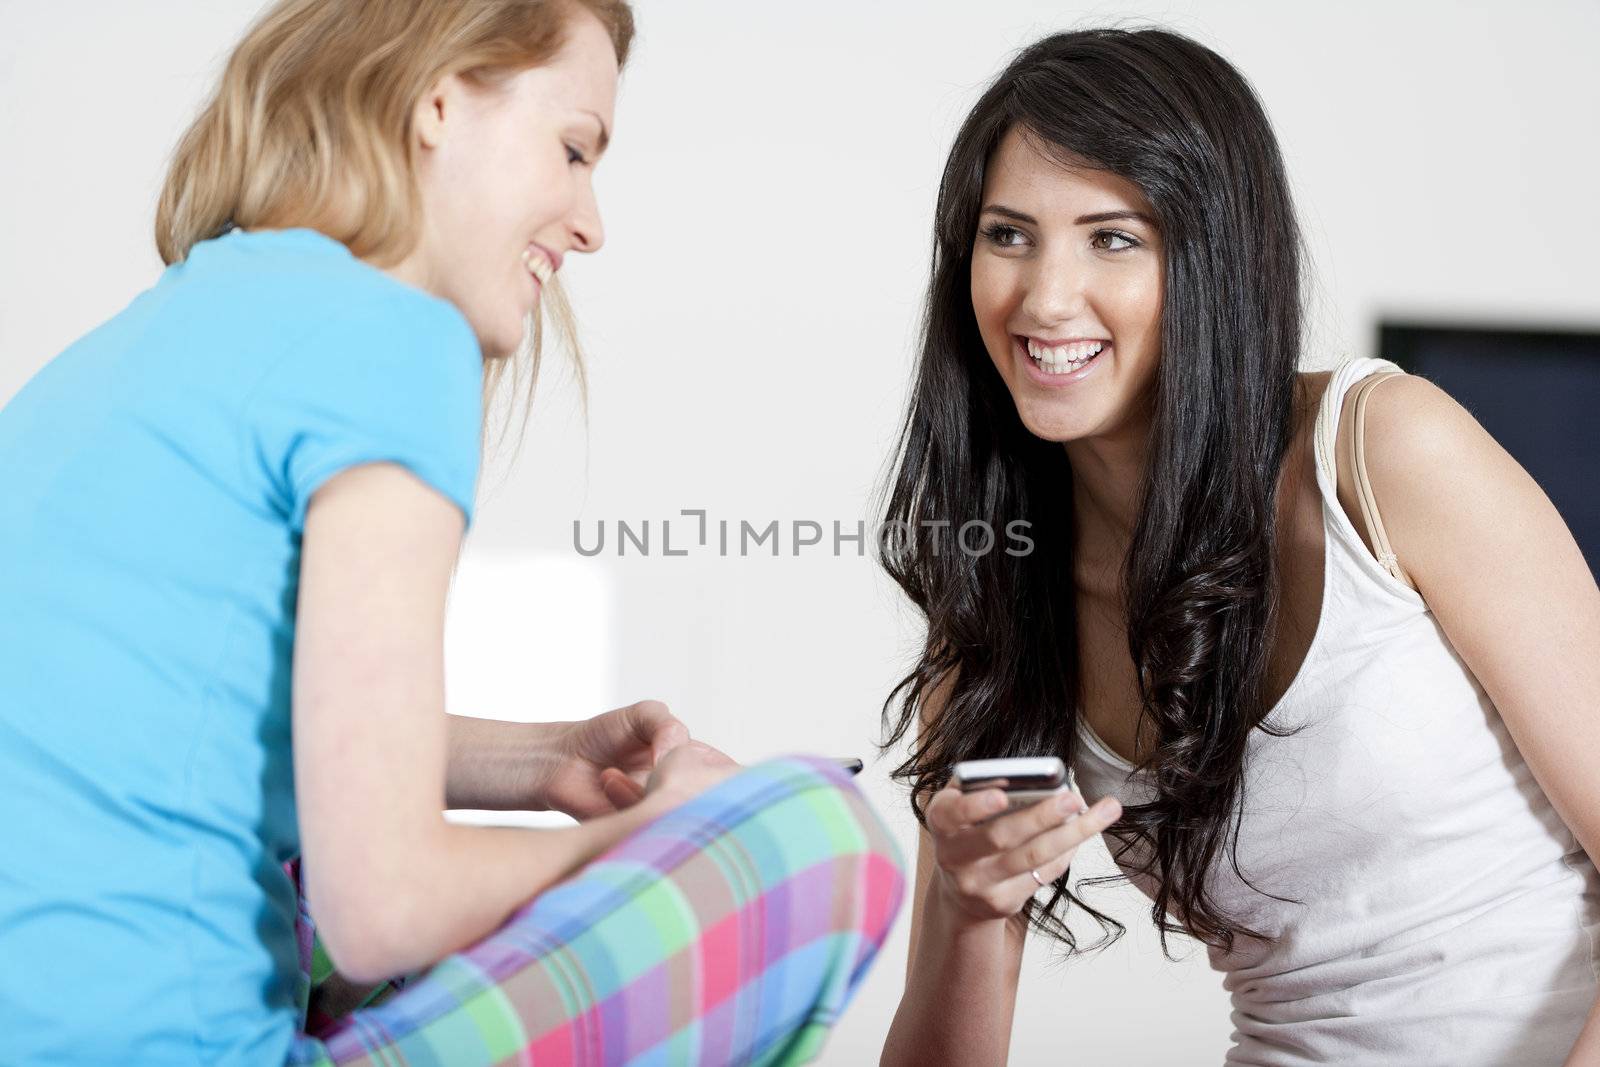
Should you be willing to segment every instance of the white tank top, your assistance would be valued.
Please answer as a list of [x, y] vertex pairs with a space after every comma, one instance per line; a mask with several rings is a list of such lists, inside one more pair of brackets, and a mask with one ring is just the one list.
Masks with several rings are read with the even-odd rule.
[[[1418, 593], [1379, 565], [1337, 500], [1334, 460], [1339, 411], [1349, 385], [1376, 371], [1401, 369], [1386, 359], [1349, 360], [1333, 373], [1319, 410], [1314, 446], [1325, 534], [1323, 601], [1310, 651], [1268, 721], [1304, 729], [1284, 738], [1255, 731], [1247, 751], [1243, 817], [1238, 840], [1239, 867], [1262, 889], [1303, 903], [1284, 903], [1251, 890], [1224, 860], [1208, 881], [1225, 912], [1279, 939], [1274, 943], [1240, 936], [1232, 953], [1209, 951], [1232, 1001], [1233, 1042], [1226, 1063], [1285, 1066], [1324, 1063], [1372, 1067], [1560, 1067], [1600, 992], [1600, 881], [1594, 865], [1539, 787], [1490, 701]], [[1148, 781], [1102, 742], [1080, 716], [1074, 772], [1086, 802], [1112, 793], [1126, 805], [1150, 798]], [[1132, 878], [1151, 897], [1154, 886]]]

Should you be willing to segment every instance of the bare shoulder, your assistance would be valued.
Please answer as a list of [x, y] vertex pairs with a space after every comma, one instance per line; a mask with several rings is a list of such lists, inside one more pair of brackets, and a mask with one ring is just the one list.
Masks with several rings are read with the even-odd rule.
[[[1371, 386], [1365, 397], [1362, 433], [1363, 468], [1386, 533], [1401, 565], [1423, 592], [1440, 556], [1461, 551], [1460, 539], [1472, 535], [1468, 516], [1500, 514], [1500, 523], [1515, 524], [1519, 517], [1550, 506], [1534, 481], [1463, 406], [1433, 382], [1414, 374], [1397, 374]], [[1338, 485], [1340, 501], [1364, 540], [1370, 537], [1360, 513], [1353, 471], [1346, 470], [1347, 442], [1355, 427], [1348, 403], [1340, 421]]]
[[[1384, 489], [1389, 488], [1389, 496], [1459, 485], [1497, 476], [1505, 462], [1515, 463], [1462, 405], [1430, 380], [1413, 374], [1392, 374], [1368, 388], [1363, 405], [1363, 466], [1380, 503], [1385, 501]], [[1354, 406], [1346, 404], [1339, 423], [1339, 449], [1341, 454], [1353, 427]], [[1341, 490], [1345, 482], [1345, 471], [1340, 471]]]
[[1457, 447], [1467, 439], [1487, 435], [1470, 413], [1445, 391], [1425, 377], [1407, 373], [1387, 375], [1383, 382], [1372, 387], [1365, 405], [1365, 423], [1369, 443], [1394, 446], [1378, 451], [1414, 456], [1432, 450]]

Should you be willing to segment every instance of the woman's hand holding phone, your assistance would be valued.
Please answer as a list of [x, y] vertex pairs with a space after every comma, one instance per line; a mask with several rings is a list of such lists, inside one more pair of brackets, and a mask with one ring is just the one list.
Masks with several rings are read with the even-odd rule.
[[1005, 790], [999, 787], [964, 793], [954, 779], [931, 798], [924, 812], [935, 852], [937, 886], [961, 912], [977, 920], [1005, 919], [1017, 914], [1036, 892], [1066, 872], [1078, 847], [1120, 817], [1121, 806], [1109, 796], [1087, 809], [1077, 792], [1063, 792], [1006, 814], [1009, 800]]

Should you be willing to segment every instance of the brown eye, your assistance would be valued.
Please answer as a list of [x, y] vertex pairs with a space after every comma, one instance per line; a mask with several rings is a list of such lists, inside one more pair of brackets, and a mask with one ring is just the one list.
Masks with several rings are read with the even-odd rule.
[[[1130, 248], [1138, 246], [1139, 241], [1130, 235], [1120, 231], [1110, 230], [1100, 230], [1095, 233], [1091, 240], [1096, 246], [1108, 251], [1124, 251]], [[1119, 247], [1108, 247], [1098, 244], [1102, 239], [1123, 241], [1123, 245]]]
[[1002, 247], [1014, 247], [1023, 235], [1016, 227], [1001, 223], [992, 223], [980, 231], [981, 235], [985, 240]]

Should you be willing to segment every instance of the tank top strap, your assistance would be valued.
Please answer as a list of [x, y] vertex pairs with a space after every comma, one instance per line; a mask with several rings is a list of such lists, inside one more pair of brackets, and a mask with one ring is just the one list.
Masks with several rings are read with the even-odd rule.
[[1403, 572], [1381, 533], [1376, 507], [1359, 469], [1353, 472], [1362, 491], [1363, 514], [1370, 532], [1376, 530], [1379, 555], [1375, 556], [1346, 514], [1338, 498], [1337, 463], [1337, 442], [1343, 403], [1352, 386], [1361, 380], [1380, 373], [1405, 373], [1401, 367], [1389, 360], [1376, 357], [1357, 357], [1348, 359], [1333, 370], [1319, 405], [1314, 430], [1314, 445], [1318, 485], [1323, 497], [1329, 536], [1336, 536], [1361, 569], [1379, 575], [1378, 584], [1408, 603], [1420, 606], [1422, 599]]
[[1336, 445], [1342, 407], [1346, 394], [1355, 382], [1379, 372], [1403, 372], [1402, 368], [1390, 360], [1377, 357], [1351, 357], [1334, 369], [1319, 404], [1315, 428], [1315, 455], [1320, 475], [1325, 477], [1329, 486], [1337, 486]]

